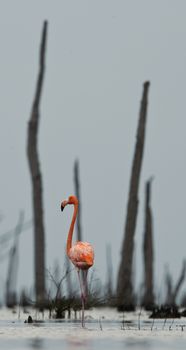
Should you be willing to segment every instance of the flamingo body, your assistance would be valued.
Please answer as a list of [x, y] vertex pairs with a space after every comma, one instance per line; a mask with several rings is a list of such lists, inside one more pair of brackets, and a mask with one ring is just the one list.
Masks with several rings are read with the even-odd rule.
[[93, 265], [94, 261], [94, 252], [93, 248], [90, 243], [78, 241], [71, 247], [68, 254], [69, 258], [76, 267], [83, 270], [87, 270], [88, 269]]

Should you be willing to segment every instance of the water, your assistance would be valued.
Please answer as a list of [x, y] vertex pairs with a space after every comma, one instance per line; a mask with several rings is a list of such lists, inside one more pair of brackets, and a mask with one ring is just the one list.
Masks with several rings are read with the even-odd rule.
[[82, 329], [79, 320], [70, 322], [67, 320], [59, 322], [49, 321], [45, 314], [43, 321], [39, 322], [43, 316], [38, 314], [30, 309], [30, 313], [37, 322], [29, 324], [23, 322], [29, 316], [26, 314], [13, 313], [8, 310], [0, 310], [0, 349], [6, 350], [28, 350], [32, 349], [55, 350], [61, 350], [65, 349], [74, 350], [98, 350], [111, 349], [118, 350], [122, 349], [131, 350], [142, 350], [148, 349], [152, 350], [181, 349], [186, 349], [186, 319], [168, 320], [149, 320], [148, 314], [143, 313], [140, 316], [139, 312], [121, 315], [112, 309], [95, 309], [91, 311], [86, 311], [87, 318], [86, 323], [86, 329]]

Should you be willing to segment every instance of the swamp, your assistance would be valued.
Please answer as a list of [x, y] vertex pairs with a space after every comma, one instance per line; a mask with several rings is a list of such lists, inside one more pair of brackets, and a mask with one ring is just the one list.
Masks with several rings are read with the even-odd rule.
[[55, 350], [66, 349], [73, 350], [80, 349], [95, 350], [114, 349], [118, 350], [123, 349], [129, 350], [130, 349], [142, 350], [147, 349], [158, 350], [175, 349], [185, 349], [186, 337], [186, 319], [182, 318], [178, 319], [149, 319], [149, 313], [142, 310], [136, 310], [136, 312], [119, 313], [112, 309], [108, 308], [91, 309], [86, 311], [86, 328], [81, 328], [79, 319], [49, 320], [47, 313], [41, 314], [33, 310], [27, 310], [33, 319], [33, 323], [24, 323], [28, 315], [17, 309], [13, 310], [0, 309], [0, 349], [30, 350], [32, 349]]

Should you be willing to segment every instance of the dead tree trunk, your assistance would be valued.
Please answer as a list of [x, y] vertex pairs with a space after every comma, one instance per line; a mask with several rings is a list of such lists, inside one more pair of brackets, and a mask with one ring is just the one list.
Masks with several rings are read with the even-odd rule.
[[18, 250], [19, 236], [22, 231], [23, 227], [24, 219], [24, 214], [21, 210], [19, 217], [19, 219], [18, 223], [15, 228], [14, 235], [14, 242], [12, 248], [10, 249], [9, 256], [9, 260], [7, 277], [6, 286], [6, 306], [11, 308], [15, 306], [17, 302], [16, 289], [17, 276], [18, 268], [18, 257], [19, 259]]
[[127, 212], [125, 228], [123, 244], [122, 245], [121, 258], [119, 270], [118, 274], [117, 287], [117, 297], [118, 309], [121, 310], [125, 309], [126, 310], [134, 309], [135, 304], [134, 297], [132, 282], [132, 267], [134, 244], [134, 237], [136, 225], [138, 206], [138, 192], [143, 155], [145, 136], [146, 123], [147, 115], [148, 93], [150, 82], [145, 82], [144, 84], [138, 125], [135, 150], [133, 161], [132, 168], [130, 183], [129, 195], [127, 207]]
[[184, 260], [180, 276], [174, 289], [172, 287], [172, 280], [170, 274], [167, 272], [166, 278], [167, 290], [166, 304], [172, 306], [176, 305], [176, 299], [182, 285], [185, 279], [186, 273], [186, 260]]
[[106, 257], [107, 275], [107, 279], [106, 292], [109, 304], [110, 302], [111, 304], [111, 300], [113, 297], [113, 270], [112, 259], [111, 244], [107, 244], [106, 247]]
[[153, 249], [153, 235], [152, 214], [150, 202], [151, 198], [151, 187], [152, 179], [151, 179], [146, 182], [146, 188], [145, 209], [145, 221], [144, 242], [143, 246], [144, 260], [144, 290], [145, 288], [142, 304], [146, 309], [151, 309], [154, 305], [154, 301], [153, 280], [153, 256], [154, 258]]
[[166, 295], [166, 299], [165, 304], [168, 305], [172, 305], [172, 297], [173, 291], [172, 282], [172, 278], [167, 266], [166, 270], [165, 281], [167, 291]]
[[176, 302], [176, 299], [181, 287], [181, 286], [183, 283], [185, 279], [186, 273], [186, 259], [185, 261], [184, 259], [183, 264], [180, 276], [174, 289], [173, 294], [173, 304], [177, 303]]
[[46, 46], [47, 36], [47, 21], [45, 21], [43, 25], [40, 49], [39, 71], [37, 80], [36, 89], [35, 95], [31, 112], [30, 119], [28, 125], [28, 133], [27, 152], [28, 160], [31, 176], [32, 183], [33, 205], [34, 229], [34, 243], [35, 265], [35, 286], [36, 302], [39, 306], [44, 302], [45, 298], [45, 236], [44, 232], [43, 211], [42, 188], [42, 178], [40, 168], [37, 145], [38, 145], [38, 130], [39, 124], [40, 114], [39, 110], [44, 77], [45, 67]]
[[72, 282], [71, 275], [71, 267], [69, 257], [68, 259], [67, 255], [65, 255], [65, 259], [66, 259], [65, 263], [66, 269], [66, 283], [67, 291], [67, 295], [69, 299], [72, 298], [73, 294]]
[[78, 241], [82, 241], [82, 234], [81, 217], [81, 206], [80, 189], [79, 172], [79, 162], [77, 159], [74, 164], [74, 178], [75, 190], [75, 194], [78, 199], [79, 203], [78, 208], [78, 213], [76, 222], [77, 232], [77, 239]]

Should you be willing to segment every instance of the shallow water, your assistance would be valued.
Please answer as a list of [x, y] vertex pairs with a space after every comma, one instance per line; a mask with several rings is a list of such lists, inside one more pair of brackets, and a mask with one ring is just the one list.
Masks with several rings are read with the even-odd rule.
[[42, 320], [43, 315], [39, 315], [31, 309], [29, 314], [38, 321], [32, 324], [23, 323], [29, 315], [18, 312], [13, 313], [8, 310], [0, 310], [0, 349], [7, 350], [15, 349], [24, 350], [34, 349], [53, 350], [59, 350], [63, 349], [76, 350], [82, 349], [91, 350], [95, 350], [111, 349], [118, 350], [123, 349], [132, 350], [153, 349], [151, 350], [182, 349], [186, 349], [186, 319], [168, 320], [150, 320], [147, 313], [127, 313], [123, 315], [118, 313], [112, 309], [95, 309], [91, 311], [87, 311], [86, 328], [82, 329], [79, 320], [70, 322], [67, 320], [62, 320], [61, 322], [49, 321], [46, 314]]

